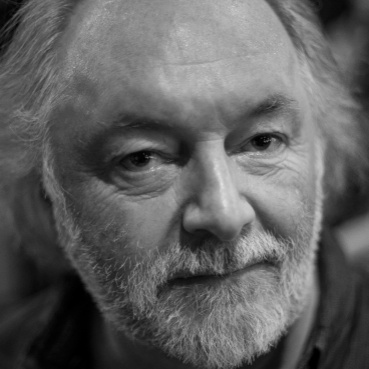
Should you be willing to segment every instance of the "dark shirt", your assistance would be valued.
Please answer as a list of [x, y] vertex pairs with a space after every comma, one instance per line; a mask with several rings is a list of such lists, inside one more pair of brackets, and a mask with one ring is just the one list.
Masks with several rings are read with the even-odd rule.
[[[90, 298], [76, 277], [69, 277], [30, 300], [0, 309], [0, 369], [84, 369], [91, 368], [91, 323], [95, 308]], [[348, 265], [338, 245], [328, 234], [324, 234], [318, 256], [321, 292], [321, 298], [317, 316], [310, 338], [301, 358], [297, 369], [369, 369], [369, 277]]]

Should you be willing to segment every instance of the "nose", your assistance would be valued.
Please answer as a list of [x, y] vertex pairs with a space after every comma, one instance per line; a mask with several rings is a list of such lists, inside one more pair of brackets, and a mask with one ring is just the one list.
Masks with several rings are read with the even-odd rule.
[[252, 222], [255, 218], [255, 211], [242, 192], [239, 187], [237, 175], [238, 168], [236, 163], [224, 152], [219, 155], [208, 155], [198, 163], [193, 171], [190, 186], [192, 190], [192, 197], [185, 207], [183, 217], [183, 226], [186, 231], [193, 234], [197, 232], [208, 232], [212, 234], [222, 241], [230, 241], [236, 238], [240, 233], [243, 227]]

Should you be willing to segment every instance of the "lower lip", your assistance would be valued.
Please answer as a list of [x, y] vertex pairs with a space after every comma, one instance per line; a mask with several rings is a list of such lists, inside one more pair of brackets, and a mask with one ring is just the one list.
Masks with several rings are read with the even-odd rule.
[[233, 279], [237, 279], [245, 277], [250, 272], [262, 271], [267, 269], [271, 266], [267, 263], [257, 263], [229, 274], [223, 275], [211, 275], [197, 276], [185, 278], [178, 278], [170, 281], [169, 284], [172, 285], [181, 285], [185, 286], [201, 284], [214, 284], [219, 283]]

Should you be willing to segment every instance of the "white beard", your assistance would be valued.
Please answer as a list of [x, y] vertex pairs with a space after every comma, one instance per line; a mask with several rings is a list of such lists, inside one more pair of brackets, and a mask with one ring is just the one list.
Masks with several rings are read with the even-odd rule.
[[[120, 261], [113, 262], [102, 259], [96, 248], [75, 242], [69, 244], [68, 250], [78, 250], [77, 255], [70, 256], [95, 299], [104, 316], [119, 330], [131, 337], [153, 345], [169, 355], [194, 366], [204, 368], [234, 368], [245, 362], [250, 363], [256, 357], [268, 351], [301, 313], [305, 305], [307, 296], [313, 282], [316, 243], [312, 246], [302, 239], [295, 242], [278, 240], [270, 234], [250, 232], [235, 243], [230, 243], [219, 245], [207, 245], [199, 252], [194, 252], [187, 248], [176, 245], [170, 247], [165, 255], [158, 255], [146, 263], [140, 263], [127, 275], [122, 275]], [[189, 286], [165, 283], [170, 277], [180, 271], [189, 271], [194, 274], [209, 273], [216, 274], [239, 269], [257, 261], [266, 261], [265, 268], [248, 272], [245, 277], [213, 284], [196, 284]]]

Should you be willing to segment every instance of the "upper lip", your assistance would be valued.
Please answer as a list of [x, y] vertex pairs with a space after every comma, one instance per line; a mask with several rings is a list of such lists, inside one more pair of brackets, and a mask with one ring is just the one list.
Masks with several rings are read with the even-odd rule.
[[170, 282], [175, 281], [173, 280], [185, 279], [203, 277], [225, 277], [253, 266], [258, 264], [261, 262], [254, 262], [244, 266], [232, 268], [219, 272], [212, 270], [201, 271], [195, 272], [185, 271], [181, 271], [174, 273], [170, 276], [169, 281]]

